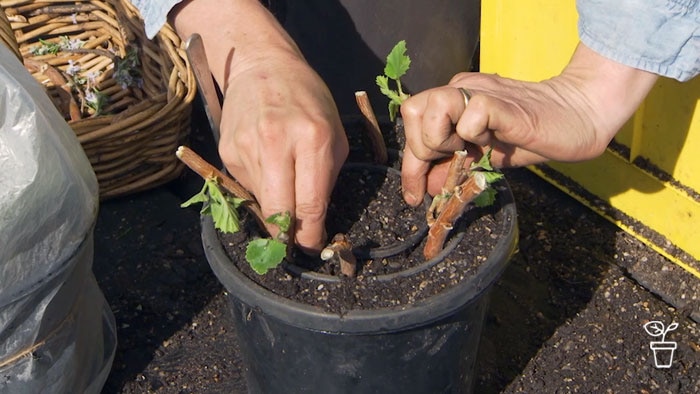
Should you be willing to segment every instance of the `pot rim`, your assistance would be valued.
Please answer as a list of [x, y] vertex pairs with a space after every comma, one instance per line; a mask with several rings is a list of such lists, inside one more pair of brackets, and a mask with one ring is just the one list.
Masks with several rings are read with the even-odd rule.
[[518, 237], [517, 215], [515, 203], [511, 190], [506, 181], [502, 179], [498, 195], [503, 215], [503, 234], [486, 260], [482, 263], [474, 274], [461, 283], [441, 293], [409, 305], [402, 305], [388, 308], [353, 310], [342, 315], [313, 306], [290, 300], [263, 288], [240, 272], [229, 258], [218, 239], [211, 217], [207, 215], [201, 215], [202, 239], [207, 259], [214, 273], [230, 294], [253, 309], [298, 328], [347, 334], [369, 334], [404, 330], [425, 325], [447, 317], [457, 310], [474, 301], [486, 293], [501, 275], [516, 249]]
[[677, 347], [677, 342], [673, 341], [654, 341], [650, 342], [650, 348], [656, 350], [656, 349], [660, 350], [667, 349], [669, 350], [678, 348]]

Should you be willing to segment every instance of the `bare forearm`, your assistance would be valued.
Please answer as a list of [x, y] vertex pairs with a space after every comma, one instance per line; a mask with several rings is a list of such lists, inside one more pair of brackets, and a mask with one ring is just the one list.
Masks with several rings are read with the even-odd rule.
[[216, 80], [224, 91], [231, 74], [249, 67], [271, 54], [301, 58], [302, 57], [297, 46], [272, 15], [258, 0], [189, 0], [181, 3], [170, 13], [169, 17], [178, 34], [185, 39], [195, 32], [202, 36], [210, 67]]

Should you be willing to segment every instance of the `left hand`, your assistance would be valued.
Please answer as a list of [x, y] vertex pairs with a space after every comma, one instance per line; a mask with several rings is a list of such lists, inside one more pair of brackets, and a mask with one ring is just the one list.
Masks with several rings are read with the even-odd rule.
[[[432, 162], [450, 156], [456, 150], [467, 148], [476, 155], [482, 154], [485, 149], [492, 148], [492, 164], [497, 167], [530, 165], [548, 160], [567, 161], [572, 162], [593, 159], [601, 154], [617, 132], [634, 112], [657, 80], [658, 75], [618, 63], [598, 54], [583, 44], [579, 44], [570, 62], [560, 75], [541, 82], [525, 82], [484, 73], [461, 73], [452, 78], [448, 85], [424, 91], [408, 99], [401, 107], [407, 142], [402, 164], [402, 179], [405, 200], [410, 204], [418, 204], [426, 190], [432, 194], [438, 193], [444, 180], [446, 164]], [[468, 89], [471, 94], [467, 106], [459, 87]]]

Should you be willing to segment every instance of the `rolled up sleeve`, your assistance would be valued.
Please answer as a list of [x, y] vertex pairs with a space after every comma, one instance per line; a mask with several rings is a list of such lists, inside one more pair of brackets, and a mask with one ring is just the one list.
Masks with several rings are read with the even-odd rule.
[[581, 42], [603, 56], [626, 65], [682, 81], [687, 81], [700, 73], [700, 0], [577, 0], [577, 7], [579, 18], [578, 29]]
[[183, 0], [131, 0], [131, 3], [139, 10], [144, 21], [146, 35], [150, 38], [154, 37], [167, 21], [167, 15], [172, 8]]

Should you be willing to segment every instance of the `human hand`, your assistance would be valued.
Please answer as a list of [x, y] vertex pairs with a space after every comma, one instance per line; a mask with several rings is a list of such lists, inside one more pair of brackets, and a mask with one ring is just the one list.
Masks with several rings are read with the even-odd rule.
[[[320, 78], [304, 61], [293, 54], [268, 51], [260, 61], [249, 60], [245, 68], [236, 70], [230, 75], [224, 98], [220, 131], [219, 153], [227, 169], [241, 184], [255, 195], [265, 217], [275, 213], [289, 211], [295, 220], [295, 240], [302, 250], [315, 253], [323, 248], [326, 236], [324, 231], [326, 210], [335, 181], [348, 152], [348, 143], [332, 96]], [[271, 225], [268, 230], [274, 233], [278, 229]]]
[[[256, 196], [264, 217], [288, 210], [295, 220], [295, 241], [305, 252], [318, 252], [324, 247], [325, 236], [324, 232], [326, 211], [331, 192], [340, 169], [348, 154], [348, 145], [336, 107], [328, 88], [307, 63], [296, 44], [277, 21], [258, 0], [191, 0], [182, 2], [169, 15], [179, 35], [185, 38], [196, 32], [202, 37], [212, 75], [224, 93], [220, 130], [219, 153], [226, 168], [242, 185]], [[278, 230], [275, 225], [267, 228], [274, 236]]]
[[[656, 79], [656, 75], [619, 64], [602, 57], [580, 44], [569, 65], [559, 76], [539, 83], [520, 81], [482, 73], [460, 73], [453, 78], [448, 85], [421, 92], [403, 103], [401, 109], [406, 134], [407, 144], [403, 157], [402, 178], [405, 199], [410, 205], [418, 204], [426, 190], [431, 194], [438, 193], [444, 181], [447, 165], [440, 160], [465, 147], [475, 155], [480, 155], [485, 148], [492, 147], [492, 162], [496, 167], [523, 166], [548, 160], [579, 161], [593, 158], [601, 154], [614, 135], [631, 115], [648, 92]], [[459, 87], [468, 89], [472, 96], [467, 105]]]

